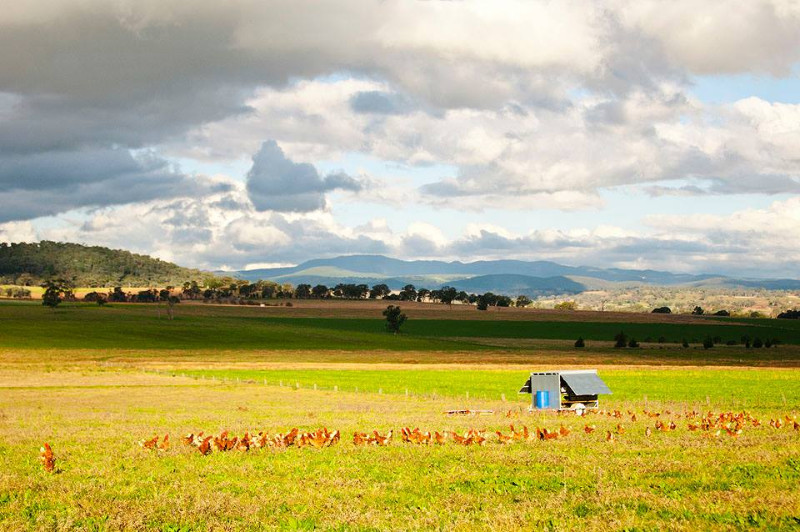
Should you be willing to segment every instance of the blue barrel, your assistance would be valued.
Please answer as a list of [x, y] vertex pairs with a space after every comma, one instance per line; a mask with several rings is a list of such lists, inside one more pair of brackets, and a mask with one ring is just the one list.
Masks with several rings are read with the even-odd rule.
[[550, 395], [549, 390], [536, 390], [535, 404], [536, 408], [543, 409], [550, 407]]

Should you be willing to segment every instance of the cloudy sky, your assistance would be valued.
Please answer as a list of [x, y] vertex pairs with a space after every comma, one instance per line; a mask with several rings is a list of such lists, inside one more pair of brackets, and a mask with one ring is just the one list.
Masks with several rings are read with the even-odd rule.
[[296, 263], [312, 258], [358, 253], [465, 261], [496, 258], [549, 259], [569, 264], [796, 278], [800, 254], [800, 4], [796, 0], [690, 1], [358, 1], [57, 0], [6, 4], [0, 25], [0, 241], [58, 240], [120, 247], [201, 268], [239, 268]]

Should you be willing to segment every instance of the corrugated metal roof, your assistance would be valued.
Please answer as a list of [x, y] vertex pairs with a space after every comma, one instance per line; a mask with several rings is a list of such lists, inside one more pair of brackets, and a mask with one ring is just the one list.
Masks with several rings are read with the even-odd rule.
[[569, 388], [573, 394], [579, 396], [588, 395], [611, 394], [611, 390], [608, 387], [599, 377], [596, 373], [566, 373], [561, 375], [561, 378]]
[[518, 393], [531, 393], [531, 380], [530, 376], [524, 385], [521, 389], [520, 389]]

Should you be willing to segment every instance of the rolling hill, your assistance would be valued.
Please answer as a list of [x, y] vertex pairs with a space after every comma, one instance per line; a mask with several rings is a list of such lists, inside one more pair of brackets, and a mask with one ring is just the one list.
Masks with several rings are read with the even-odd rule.
[[61, 279], [71, 282], [74, 286], [93, 287], [127, 286], [140, 287], [180, 285], [187, 281], [200, 281], [214, 274], [186, 268], [148, 256], [97, 246], [88, 247], [79, 244], [42, 241], [38, 243], [0, 243], [0, 284], [37, 285], [48, 279]]

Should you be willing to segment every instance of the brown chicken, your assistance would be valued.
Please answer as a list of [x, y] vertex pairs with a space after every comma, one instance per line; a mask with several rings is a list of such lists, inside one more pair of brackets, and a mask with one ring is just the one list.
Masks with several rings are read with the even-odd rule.
[[207, 455], [211, 453], [212, 449], [211, 448], [211, 444], [212, 436], [208, 436], [203, 440], [197, 448], [199, 453], [203, 455]]
[[504, 444], [509, 444], [514, 442], [514, 439], [512, 435], [505, 435], [501, 433], [503, 432], [497, 431], [496, 432], [499, 443]]
[[143, 440], [139, 442], [140, 446], [141, 446], [146, 449], [156, 450], [158, 444], [159, 438], [160, 437], [156, 436], [149, 440]]
[[394, 432], [390, 430], [385, 437], [381, 435], [376, 431], [373, 431], [373, 437], [370, 437], [370, 443], [376, 445], [381, 446], [385, 446], [389, 444], [391, 440]]
[[528, 441], [530, 438], [530, 434], [527, 426], [523, 425], [522, 430], [518, 432], [515, 428], [513, 424], [510, 427], [510, 434], [512, 438], [516, 441]]
[[40, 454], [39, 458], [42, 463], [43, 467], [46, 472], [51, 473], [55, 472], [55, 467], [56, 459], [52, 450], [52, 449], [48, 443], [44, 443], [44, 444], [40, 449]]

